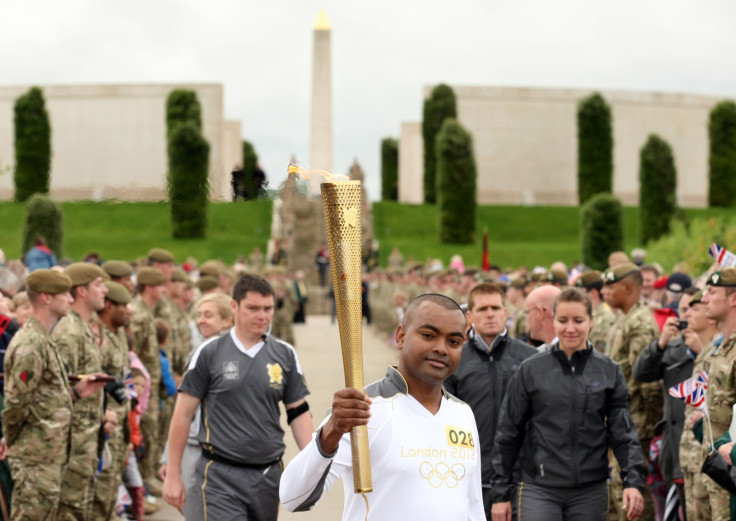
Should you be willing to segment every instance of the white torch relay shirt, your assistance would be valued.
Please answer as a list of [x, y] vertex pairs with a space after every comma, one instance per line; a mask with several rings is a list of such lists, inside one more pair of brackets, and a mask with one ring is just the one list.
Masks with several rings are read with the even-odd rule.
[[485, 521], [482, 496], [478, 434], [471, 407], [445, 392], [439, 410], [435, 416], [409, 394], [405, 380], [395, 368], [389, 367], [385, 378], [368, 386], [365, 390], [372, 399], [371, 416], [368, 426], [373, 491], [363, 496], [354, 492], [350, 435], [344, 435], [335, 454], [325, 455], [318, 443], [321, 425], [311, 441], [285, 469], [280, 482], [280, 499], [289, 511], [310, 510], [338, 478], [342, 478], [345, 498], [343, 520], [360, 521], [367, 519], [386, 521], [399, 520]]

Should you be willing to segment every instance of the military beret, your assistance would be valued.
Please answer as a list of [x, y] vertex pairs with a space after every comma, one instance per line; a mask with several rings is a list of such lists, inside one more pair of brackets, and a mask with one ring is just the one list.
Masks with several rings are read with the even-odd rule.
[[94, 264], [86, 262], [78, 262], [72, 264], [65, 269], [64, 272], [71, 280], [73, 286], [82, 286], [90, 283], [99, 277], [105, 280], [109, 279], [108, 274], [98, 266]]
[[630, 262], [623, 262], [625, 263], [618, 264], [608, 269], [603, 275], [604, 284], [610, 284], [615, 283], [636, 272], [640, 272], [639, 267]]
[[670, 292], [680, 293], [692, 286], [692, 280], [688, 275], [684, 273], [677, 272], [670, 275], [667, 281], [666, 287]]
[[180, 268], [175, 268], [172, 270], [171, 279], [172, 282], [185, 282], [183, 283], [191, 282], [187, 274]]
[[110, 281], [107, 281], [104, 283], [108, 291], [105, 298], [115, 303], [120, 304], [128, 304], [132, 299], [130, 294], [126, 287], [118, 283]]
[[547, 280], [547, 275], [546, 271], [544, 272], [533, 272], [530, 280], [533, 282], [540, 282], [546, 280]]
[[706, 284], [709, 285], [719, 287], [736, 287], [736, 268], [725, 268], [715, 272], [708, 277]]
[[701, 303], [704, 294], [704, 290], [701, 289], [696, 293], [693, 295], [689, 303], [689, 306], [691, 306], [698, 303]]
[[567, 272], [561, 269], [552, 269], [547, 272], [546, 280], [559, 284], [564, 284], [562, 285], [568, 284], [568, 276]]
[[68, 275], [55, 270], [41, 269], [37, 269], [27, 276], [25, 282], [28, 288], [39, 293], [45, 293], [53, 295], [63, 293], [69, 291], [72, 286], [72, 282]]
[[132, 275], [133, 269], [131, 265], [127, 262], [119, 260], [111, 260], [103, 263], [102, 268], [110, 277], [121, 278], [127, 276]]
[[174, 256], [170, 251], [160, 248], [154, 248], [149, 251], [147, 256], [149, 261], [161, 263], [166, 263], [174, 261]]
[[202, 291], [208, 291], [216, 288], [219, 286], [219, 282], [217, 278], [211, 276], [205, 275], [207, 276], [200, 277], [198, 281], [196, 282], [196, 286]]
[[509, 286], [515, 288], [519, 288], [523, 289], [526, 285], [527, 284], [527, 280], [523, 277], [515, 277], [510, 280]]
[[162, 271], [157, 268], [149, 267], [143, 267], [138, 271], [137, 276], [137, 283], [140, 285], [146, 285], [153, 286], [162, 285], [166, 283], [166, 278]]
[[575, 286], [577, 287], [589, 289], [594, 288], [601, 288], [603, 283], [602, 273], [597, 270], [587, 270], [582, 273], [575, 281]]
[[209, 260], [200, 265], [199, 271], [201, 275], [218, 276], [222, 273], [224, 268], [223, 264], [218, 261], [214, 260]]

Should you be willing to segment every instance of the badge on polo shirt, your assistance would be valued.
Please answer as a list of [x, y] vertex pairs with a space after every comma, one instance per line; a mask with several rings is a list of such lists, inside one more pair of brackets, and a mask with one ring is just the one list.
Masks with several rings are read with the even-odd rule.
[[269, 383], [271, 387], [276, 388], [282, 385], [283, 381], [283, 370], [279, 363], [275, 363], [271, 364], [269, 362], [266, 366], [269, 378]]
[[237, 361], [223, 362], [223, 378], [226, 380], [235, 380], [239, 378], [239, 366]]

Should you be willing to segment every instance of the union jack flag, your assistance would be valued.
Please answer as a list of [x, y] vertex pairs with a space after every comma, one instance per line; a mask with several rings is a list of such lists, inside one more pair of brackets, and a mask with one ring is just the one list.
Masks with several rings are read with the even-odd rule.
[[699, 374], [672, 387], [668, 391], [670, 395], [676, 398], [680, 398], [688, 404], [699, 409], [705, 409], [706, 392], [708, 387], [708, 373], [701, 370]]
[[736, 266], [736, 254], [719, 245], [716, 243], [712, 243], [709, 250], [710, 254], [720, 266], [725, 267], [732, 267]]

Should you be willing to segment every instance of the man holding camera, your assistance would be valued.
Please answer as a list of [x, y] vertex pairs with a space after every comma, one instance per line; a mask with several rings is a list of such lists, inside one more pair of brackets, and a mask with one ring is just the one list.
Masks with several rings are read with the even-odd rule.
[[[688, 323], [676, 317], [668, 317], [664, 324], [659, 338], [648, 345], [634, 365], [632, 372], [635, 379], [640, 382], [655, 382], [663, 380], [665, 391], [686, 380], [692, 376], [694, 361], [698, 354], [686, 345], [684, 331], [688, 329]], [[670, 484], [674, 482], [681, 504], [685, 505], [684, 478], [679, 459], [679, 446], [685, 419], [685, 402], [665, 392], [664, 395], [662, 427], [662, 439], [659, 462], [663, 477]], [[685, 290], [679, 300], [678, 311], [679, 317], [687, 317], [691, 301], [698, 290], [692, 287]]]
[[[107, 276], [99, 266], [89, 263], [79, 262], [69, 265], [64, 272], [71, 280], [70, 294], [74, 300], [69, 311], [57, 324], [52, 334], [60, 358], [64, 364], [69, 375], [84, 375], [101, 372], [102, 367], [100, 354], [90, 323], [96, 312], [104, 308], [107, 289], [103, 283]], [[99, 433], [103, 422], [103, 393], [98, 393], [76, 401], [73, 408], [71, 426], [71, 444], [69, 462], [63, 474], [58, 514], [59, 519], [89, 520], [94, 493], [94, 481], [100, 453]]]
[[124, 383], [126, 369], [129, 365], [128, 345], [122, 341], [119, 331], [129, 324], [131, 313], [128, 306], [132, 299], [128, 290], [121, 284], [110, 281], [104, 283], [108, 291], [105, 297], [104, 308], [98, 312], [101, 333], [100, 350], [102, 367], [110, 376], [114, 376], [119, 379], [106, 385], [109, 394], [106, 406], [106, 419], [104, 427], [111, 458], [107, 466], [103, 469], [98, 477], [94, 496], [93, 519], [105, 521], [113, 518], [118, 491], [122, 477], [127, 449], [124, 437], [124, 426], [126, 425], [129, 409]]

